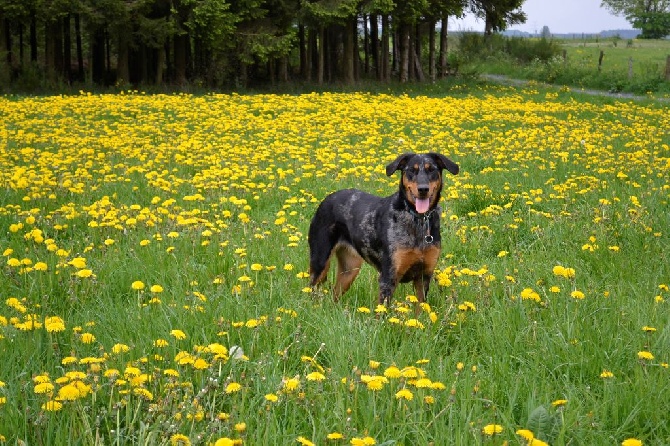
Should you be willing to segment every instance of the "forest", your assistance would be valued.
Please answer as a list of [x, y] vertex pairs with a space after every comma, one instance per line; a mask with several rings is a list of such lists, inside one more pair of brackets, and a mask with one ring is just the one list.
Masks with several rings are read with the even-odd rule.
[[101, 86], [172, 85], [177, 87], [191, 85], [218, 88], [242, 88], [286, 82], [306, 82], [316, 84], [350, 84], [363, 79], [400, 82], [434, 80], [454, 72], [449, 60], [446, 25], [449, 18], [471, 13], [484, 20], [486, 36], [505, 29], [510, 25], [524, 22], [526, 17], [521, 8], [524, 0], [411, 0], [400, 2], [388, 0], [5, 0], [0, 0], [0, 91], [11, 85], [25, 91], [45, 85], [53, 87], [84, 84]]

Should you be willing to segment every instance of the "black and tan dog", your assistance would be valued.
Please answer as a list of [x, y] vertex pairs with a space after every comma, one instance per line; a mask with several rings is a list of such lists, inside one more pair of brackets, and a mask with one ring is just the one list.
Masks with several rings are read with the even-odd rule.
[[364, 260], [379, 271], [379, 304], [388, 304], [398, 283], [412, 281], [419, 301], [424, 302], [440, 252], [440, 211], [438, 204], [442, 187], [442, 173], [444, 169], [455, 175], [459, 172], [459, 166], [441, 154], [436, 153], [420, 154], [407, 153], [401, 155], [386, 167], [388, 177], [398, 170], [402, 171], [399, 191], [390, 196], [382, 198], [354, 189], [339, 190], [326, 197], [319, 206], [311, 222], [309, 233], [310, 259], [310, 281], [312, 286], [318, 285], [326, 279], [329, 268], [330, 258], [334, 254], [338, 262], [336, 281], [333, 291], [336, 300], [347, 290], [358, 274]]

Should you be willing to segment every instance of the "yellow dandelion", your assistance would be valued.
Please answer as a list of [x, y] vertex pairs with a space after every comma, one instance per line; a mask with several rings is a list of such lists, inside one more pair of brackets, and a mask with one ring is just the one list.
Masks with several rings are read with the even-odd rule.
[[318, 372], [313, 372], [306, 375], [306, 379], [309, 381], [322, 381], [326, 378], [325, 377], [322, 373]]
[[355, 437], [350, 440], [350, 444], [354, 446], [371, 446], [376, 444], [376, 440], [373, 438], [368, 436], [366, 437]]
[[299, 436], [296, 440], [296, 441], [304, 446], [314, 446], [314, 443], [302, 436]]
[[191, 444], [189, 437], [183, 434], [175, 434], [170, 437], [170, 444], [173, 446], [190, 446]]
[[605, 370], [603, 370], [600, 375], [600, 377], [606, 379], [613, 378], [614, 376], [614, 375], [611, 371]]
[[161, 285], [155, 284], [150, 287], [150, 291], [153, 293], [160, 293], [164, 291], [164, 289]]
[[186, 339], [187, 336], [186, 335], [182, 330], [177, 329], [173, 329], [170, 333], [174, 338], [178, 340], [182, 340]]
[[53, 412], [58, 411], [62, 409], [63, 405], [60, 401], [48, 401], [43, 404], [42, 404], [41, 408], [46, 411], [51, 412]]
[[578, 290], [576, 290], [571, 292], [571, 297], [581, 300], [585, 298], [585, 294], [582, 292]]
[[141, 281], [137, 280], [137, 281], [132, 282], [131, 287], [132, 289], [137, 291], [142, 290], [145, 288], [145, 284]]
[[39, 394], [43, 394], [50, 393], [54, 390], [54, 386], [52, 383], [48, 382], [41, 382], [43, 383], [39, 383], [34, 386], [34, 393]]
[[398, 367], [394, 366], [389, 366], [384, 372], [384, 376], [391, 379], [396, 378], [400, 378], [402, 375], [401, 371]]
[[82, 395], [79, 388], [73, 384], [68, 384], [59, 389], [58, 394], [58, 399], [61, 400], [70, 401], [75, 400], [81, 397]]
[[228, 394], [234, 393], [239, 391], [242, 389], [242, 385], [236, 382], [231, 382], [226, 386], [225, 391]]
[[413, 395], [411, 391], [405, 388], [406, 389], [402, 389], [395, 394], [395, 398], [398, 399], [412, 400], [413, 399]]
[[44, 322], [44, 326], [47, 332], [51, 333], [56, 332], [61, 332], [65, 330], [65, 324], [63, 319], [59, 317], [55, 316], [46, 317]]
[[290, 392], [294, 391], [299, 388], [300, 384], [300, 380], [296, 377], [297, 378], [290, 378], [285, 380], [284, 385], [284, 390], [288, 392]]
[[75, 273], [76, 276], [82, 278], [88, 278], [94, 276], [92, 270], [88, 269], [81, 269]]
[[90, 344], [94, 342], [95, 342], [96, 338], [92, 333], [86, 332], [81, 334], [81, 341], [85, 344]]
[[637, 353], [638, 359], [645, 360], [652, 360], [654, 359], [654, 355], [651, 352], [647, 351], [641, 351]]
[[130, 349], [131, 348], [127, 345], [119, 343], [116, 343], [112, 348], [112, 352], [116, 354], [124, 353], [129, 351]]
[[486, 435], [492, 436], [501, 433], [503, 430], [503, 426], [496, 424], [488, 424], [482, 428], [482, 432]]

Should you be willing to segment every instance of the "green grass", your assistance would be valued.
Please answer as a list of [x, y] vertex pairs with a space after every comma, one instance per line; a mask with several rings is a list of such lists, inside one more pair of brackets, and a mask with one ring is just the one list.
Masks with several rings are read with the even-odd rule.
[[[564, 89], [435, 85], [409, 94], [324, 93], [297, 95], [96, 95], [1, 98], [0, 166], [0, 433], [8, 444], [209, 444], [228, 439], [245, 444], [361, 444], [372, 439], [378, 444], [526, 444], [516, 430], [527, 429], [548, 444], [612, 445], [634, 437], [649, 445], [670, 443], [667, 413], [670, 276], [668, 261], [670, 140], [667, 107], [655, 101], [622, 102], [607, 98], [586, 99]], [[377, 273], [368, 265], [341, 301], [333, 302], [327, 287], [311, 292], [307, 287], [307, 226], [320, 199], [333, 190], [352, 186], [385, 196], [394, 192], [399, 179], [385, 177], [384, 168], [399, 152], [438, 150], [461, 164], [461, 174], [446, 179], [443, 193], [442, 252], [426, 308], [409, 303], [412, 287], [400, 285], [389, 308], [376, 308]], [[558, 265], [574, 269], [574, 278], [553, 272]], [[61, 318], [65, 330], [54, 331], [52, 316]], [[234, 359], [232, 346], [241, 346], [246, 357]], [[503, 429], [492, 437], [484, 432], [495, 424]], [[331, 433], [342, 433], [343, 440], [327, 440]], [[54, 387], [41, 394], [43, 381]]]
[[[593, 40], [565, 39], [558, 42], [565, 52], [565, 57], [560, 54], [547, 63], [536, 61], [529, 64], [523, 64], [503, 58], [493, 58], [477, 64], [477, 71], [494, 74], [502, 74], [514, 77], [573, 87], [597, 89], [616, 93], [621, 92], [633, 93], [642, 95], [650, 93], [665, 97], [670, 91], [669, 83], [665, 76], [666, 59], [670, 54], [670, 41], [634, 39], [629, 40], [603, 39]], [[603, 54], [602, 65], [598, 67], [601, 50]]]

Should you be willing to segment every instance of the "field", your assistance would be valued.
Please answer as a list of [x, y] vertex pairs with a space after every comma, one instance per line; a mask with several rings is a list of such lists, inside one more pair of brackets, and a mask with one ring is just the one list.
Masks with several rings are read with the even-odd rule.
[[665, 74], [666, 60], [670, 53], [670, 41], [660, 40], [630, 39], [621, 39], [608, 38], [604, 39], [580, 41], [581, 40], [561, 40], [561, 45], [566, 51], [568, 59], [573, 63], [597, 69], [600, 51], [604, 52], [602, 69], [620, 72], [629, 75], [629, 62], [632, 58], [633, 77], [642, 77], [652, 73], [662, 76]]
[[[584, 98], [566, 89], [452, 86], [419, 94], [319, 93], [296, 95], [151, 95], [130, 91], [123, 94], [0, 98], [0, 436], [8, 444], [323, 445], [504, 445], [653, 445], [670, 443], [667, 413], [670, 391], [670, 242], [670, 115], [664, 102]], [[460, 164], [461, 174], [446, 177], [442, 203], [442, 253], [426, 305], [415, 305], [410, 286], [399, 286], [389, 307], [376, 306], [377, 274], [367, 265], [341, 302], [333, 303], [327, 288], [309, 289], [307, 230], [317, 203], [331, 191], [349, 186], [386, 196], [398, 189], [399, 177], [386, 177], [384, 167], [401, 152], [438, 150]]]
[[[506, 75], [512, 77], [577, 88], [593, 89], [616, 93], [624, 92], [639, 95], [653, 95], [667, 100], [670, 94], [670, 82], [665, 77], [666, 61], [670, 53], [670, 40], [655, 40], [602, 38], [597, 40], [561, 39], [555, 41], [565, 53], [565, 57], [560, 54], [545, 62], [534, 60], [530, 63], [522, 64], [510, 57], [492, 56], [485, 60], [478, 62], [474, 68], [463, 68], [490, 74]], [[532, 51], [532, 42], [539, 43], [537, 39], [517, 39], [509, 41], [516, 44], [525, 43], [528, 47], [527, 51]], [[600, 51], [603, 51], [602, 65], [599, 70]]]

